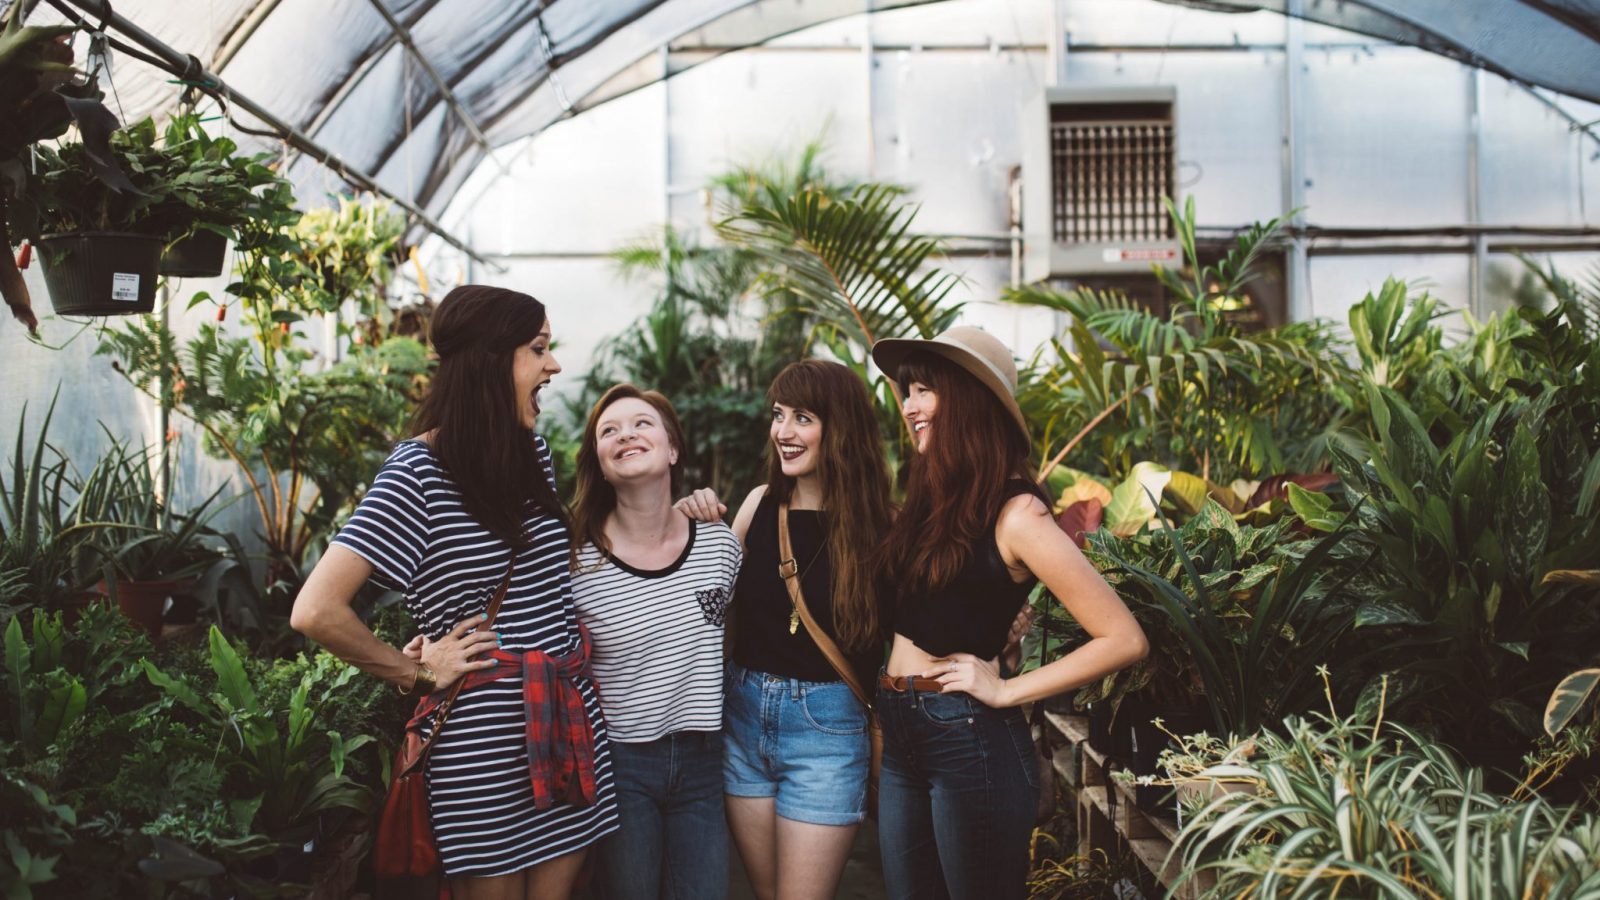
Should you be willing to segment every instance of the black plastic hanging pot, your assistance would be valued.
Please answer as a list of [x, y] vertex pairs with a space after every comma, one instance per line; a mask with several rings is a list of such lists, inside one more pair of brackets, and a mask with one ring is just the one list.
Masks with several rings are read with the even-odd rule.
[[163, 243], [162, 238], [137, 234], [109, 232], [83, 232], [46, 236], [37, 241], [45, 280], [53, 309], [59, 315], [99, 316], [147, 313], [153, 311], [159, 263]]
[[162, 275], [178, 277], [216, 277], [222, 273], [226, 254], [227, 241], [224, 236], [210, 231], [201, 230], [172, 244], [162, 253], [159, 270]]

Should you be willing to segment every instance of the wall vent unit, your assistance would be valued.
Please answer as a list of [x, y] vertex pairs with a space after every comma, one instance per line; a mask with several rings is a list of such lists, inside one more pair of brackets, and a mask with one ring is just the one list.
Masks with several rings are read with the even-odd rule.
[[1023, 177], [1024, 278], [1029, 281], [1084, 275], [1147, 273], [1152, 265], [1181, 265], [1181, 251], [1161, 198], [1176, 196], [1175, 87], [1147, 87], [1047, 88], [1025, 114]]

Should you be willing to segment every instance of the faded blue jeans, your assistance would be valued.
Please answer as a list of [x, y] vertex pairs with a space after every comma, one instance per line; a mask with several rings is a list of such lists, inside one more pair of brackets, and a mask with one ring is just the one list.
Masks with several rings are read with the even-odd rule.
[[610, 742], [610, 756], [618, 804], [619, 828], [600, 843], [595, 853], [598, 896], [610, 900], [721, 900], [727, 896], [729, 867], [728, 837], [723, 798], [723, 741], [721, 732], [680, 731], [646, 743]]
[[1020, 708], [993, 709], [963, 693], [898, 692], [879, 687], [875, 702], [885, 739], [879, 791], [879, 837], [887, 895], [892, 900], [997, 900], [1026, 897], [1030, 842], [1040, 783], [1031, 735]]

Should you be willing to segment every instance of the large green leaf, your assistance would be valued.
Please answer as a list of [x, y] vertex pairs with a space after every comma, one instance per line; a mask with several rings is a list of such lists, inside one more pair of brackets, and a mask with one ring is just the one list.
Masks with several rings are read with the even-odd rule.
[[209, 716], [215, 712], [214, 707], [208, 703], [187, 683], [181, 680], [167, 675], [148, 660], [141, 660], [141, 664], [149, 681], [155, 686], [161, 688], [185, 706], [192, 710]]
[[1171, 472], [1164, 467], [1152, 462], [1142, 462], [1135, 465], [1127, 478], [1113, 489], [1111, 499], [1104, 512], [1104, 526], [1119, 536], [1129, 536], [1145, 528], [1157, 515], [1157, 505], [1151, 498], [1161, 496], [1171, 478]]
[[60, 735], [82, 715], [86, 706], [87, 694], [84, 685], [78, 679], [73, 679], [66, 684], [58, 686], [49, 692], [40, 708], [33, 737], [37, 749], [42, 750], [59, 739]]
[[11, 699], [8, 705], [12, 708], [13, 726], [17, 738], [24, 746], [31, 745], [33, 724], [28, 695], [30, 664], [31, 655], [24, 641], [19, 617], [13, 616], [8, 624], [4, 633], [5, 662], [7, 677], [7, 686]]
[[1287, 493], [1289, 504], [1294, 511], [1308, 527], [1316, 531], [1327, 532], [1334, 531], [1343, 517], [1333, 513], [1334, 498], [1321, 492], [1307, 490], [1292, 482], [1287, 485]]
[[1530, 579], [1536, 575], [1540, 559], [1544, 553], [1551, 525], [1551, 503], [1549, 493], [1542, 477], [1537, 445], [1530, 429], [1519, 427], [1511, 440], [1503, 469], [1503, 477], [1506, 487], [1500, 534], [1511, 569], [1522, 577]]
[[212, 624], [209, 634], [212, 667], [218, 677], [219, 688], [224, 697], [240, 712], [255, 711], [258, 707], [257, 699], [241, 660], [231, 643], [216, 626]]
[[1549, 736], [1554, 737], [1569, 724], [1600, 685], [1600, 668], [1585, 668], [1572, 673], [1562, 679], [1550, 696], [1543, 714], [1543, 728]]

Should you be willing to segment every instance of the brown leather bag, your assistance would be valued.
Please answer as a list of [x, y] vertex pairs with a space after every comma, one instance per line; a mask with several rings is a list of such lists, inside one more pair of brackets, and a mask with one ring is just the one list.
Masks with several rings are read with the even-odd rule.
[[838, 646], [811, 615], [806, 605], [801, 588], [798, 568], [792, 547], [788, 525], [788, 506], [785, 502], [778, 508], [779, 573], [786, 587], [795, 610], [813, 640], [833, 667], [867, 711], [870, 755], [867, 801], [868, 814], [876, 819], [879, 778], [883, 748], [882, 732], [878, 718], [872, 706], [871, 697], [857, 672], [852, 668]]
[[[460, 677], [436, 709], [432, 732], [425, 740], [420, 733], [421, 722], [414, 719], [408, 725], [392, 769], [393, 775], [377, 831], [373, 852], [374, 874], [380, 879], [437, 880], [442, 885], [442, 865], [432, 831], [429, 805], [424, 777], [424, 763], [467, 679]], [[491, 629], [509, 587], [516, 560], [514, 548], [505, 575], [486, 611], [486, 620], [479, 628]], [[448, 896], [437, 888], [413, 884], [415, 895]]]

